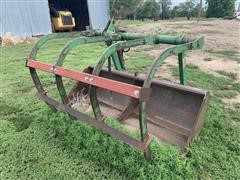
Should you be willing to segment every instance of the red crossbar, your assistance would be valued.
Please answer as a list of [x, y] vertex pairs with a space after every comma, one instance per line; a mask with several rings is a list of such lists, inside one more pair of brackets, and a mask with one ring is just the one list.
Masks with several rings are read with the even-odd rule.
[[98, 87], [105, 89], [122, 94], [135, 98], [139, 99], [141, 87], [121, 82], [116, 81], [85, 73], [72, 70], [71, 70], [57, 66], [53, 66], [50, 64], [45, 63], [37, 61], [30, 59], [28, 59], [26, 65], [28, 67], [39, 69], [47, 72], [55, 74], [85, 83]]

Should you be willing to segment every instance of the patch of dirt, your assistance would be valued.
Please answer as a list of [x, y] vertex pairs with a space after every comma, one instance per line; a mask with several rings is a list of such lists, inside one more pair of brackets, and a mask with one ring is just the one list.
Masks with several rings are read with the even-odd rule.
[[163, 64], [165, 65], [162, 65], [159, 69], [156, 74], [156, 78], [158, 78], [164, 80], [169, 81], [173, 83], [179, 83], [179, 78], [177, 76], [173, 76], [173, 74], [168, 65], [167, 64]]
[[179, 21], [175, 22], [167, 21], [158, 21], [154, 23], [146, 24], [140, 26], [132, 25], [128, 26], [128, 31], [133, 32], [144, 34], [163, 33], [172, 33], [189, 35], [190, 34], [196, 36], [196, 37], [203, 36], [205, 37], [205, 48], [220, 49], [236, 49], [236, 51], [239, 51], [240, 43], [239, 38], [240, 36], [239, 31], [240, 25], [240, 21], [234, 20], [215, 20], [211, 21], [200, 21], [198, 25], [196, 21]]
[[[156, 74], [156, 78], [158, 78], [169, 81], [176, 83], [178, 83], [178, 77], [173, 76], [172, 72], [169, 67], [173, 65], [177, 65], [178, 61], [176, 56], [172, 56], [168, 58], [167, 58], [165, 62], [161, 66], [158, 70]], [[157, 49], [149, 50], [143, 52], [153, 58], [153, 60], [159, 57], [159, 55], [168, 47], [166, 46], [162, 46]]]
[[139, 123], [138, 119], [134, 118], [128, 118], [128, 119], [124, 121], [124, 127], [128, 130], [134, 132], [135, 132], [139, 131], [140, 127], [139, 128]]
[[12, 36], [10, 32], [8, 32], [4, 34], [3, 37], [0, 37], [0, 43], [2, 46], [9, 45], [14, 45], [23, 43], [27, 43], [28, 44], [36, 41], [40, 38], [36, 37], [20, 38]]
[[[226, 60], [223, 58], [210, 54], [200, 50], [201, 51], [195, 51], [188, 53], [186, 59], [187, 63], [190, 63], [199, 67], [202, 71], [218, 76], [221, 76], [216, 72], [218, 71], [222, 71], [229, 72], [237, 74], [237, 80], [240, 80], [240, 64], [235, 61], [231, 60]], [[203, 60], [206, 58], [211, 58], [211, 61], [207, 61]]]
[[104, 116], [104, 117], [109, 118], [116, 118], [120, 116], [121, 112], [121, 111], [118, 110], [113, 108], [113, 107], [108, 106], [105, 104], [101, 103], [100, 107], [102, 112]]
[[231, 106], [235, 104], [240, 103], [240, 94], [236, 95], [235, 97], [231, 98], [224, 98], [222, 99], [223, 103], [225, 103], [227, 105]]
[[[223, 76], [218, 73], [218, 71], [230, 72], [233, 73], [237, 75], [237, 80], [240, 80], [240, 64], [235, 61], [231, 60], [225, 60], [224, 58], [216, 56], [210, 53], [205, 52], [201, 50], [197, 50], [197, 51], [188, 52], [186, 58], [186, 63], [188, 64], [192, 64], [197, 66], [203, 71], [207, 73], [212, 74], [216, 76]], [[168, 58], [167, 58], [165, 62], [159, 69], [157, 73], [157, 76], [163, 79], [166, 79], [174, 82], [178, 82], [178, 79], [174, 76], [173, 76], [169, 67], [178, 65], [178, 61], [176, 56], [172, 56]], [[156, 50], [146, 51], [145, 53], [153, 57], [153, 58], [157, 58], [160, 54], [163, 51]], [[205, 58], [211, 59], [210, 61], [206, 61]]]
[[[146, 34], [164, 33], [184, 34], [188, 36], [192, 35], [196, 37], [205, 36], [205, 42], [203, 50], [195, 50], [191, 52], [187, 52], [186, 62], [198, 66], [202, 71], [218, 76], [222, 76], [216, 71], [223, 71], [236, 74], [237, 76], [237, 81], [240, 80], [240, 64], [236, 61], [229, 58], [227, 61], [226, 56], [219, 56], [219, 54], [208, 52], [206, 50], [226, 51], [227, 50], [238, 52], [240, 57], [240, 22], [235, 20], [214, 20], [212, 21], [202, 21], [198, 24], [194, 21], [179, 21], [175, 22], [167, 21], [159, 21], [154, 23], [146, 24], [140, 26], [132, 25], [128, 26], [128, 31], [137, 33]], [[162, 65], [157, 74], [158, 77], [169, 80], [174, 82], [179, 81], [172, 74], [169, 68], [172, 65], [177, 65], [177, 57], [173, 56], [166, 59], [165, 64]], [[148, 55], [152, 56], [154, 59], [158, 57], [163, 50], [168, 46], [164, 45], [160, 45], [159, 49], [153, 48], [153, 50], [147, 51], [143, 51]]]

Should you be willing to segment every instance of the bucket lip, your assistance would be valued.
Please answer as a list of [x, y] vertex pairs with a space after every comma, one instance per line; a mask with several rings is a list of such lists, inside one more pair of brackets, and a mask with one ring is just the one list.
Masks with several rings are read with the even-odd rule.
[[[170, 88], [172, 88], [187, 92], [200, 95], [207, 96], [209, 93], [209, 91], [201, 88], [192, 87], [187, 85], [183, 85], [171, 82], [164, 80], [153, 79], [152, 83], [153, 83]], [[144, 78], [142, 77], [136, 76], [128, 72], [124, 72], [115, 70], [111, 70], [113, 73], [119, 75], [124, 76], [128, 78], [133, 78], [140, 81], [144, 81]], [[88, 66], [87, 69], [90, 69], [90, 73], [94, 68], [94, 66]], [[104, 68], [100, 70], [102, 71], [107, 72], [109, 71], [105, 68]]]

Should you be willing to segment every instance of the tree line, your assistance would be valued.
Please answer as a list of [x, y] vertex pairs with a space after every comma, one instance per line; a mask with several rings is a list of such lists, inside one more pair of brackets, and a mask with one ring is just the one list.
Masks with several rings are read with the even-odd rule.
[[161, 19], [168, 19], [178, 17], [185, 17], [189, 20], [192, 17], [218, 17], [216, 18], [225, 17], [232, 17], [234, 13], [235, 9], [235, 0], [206, 0], [203, 6], [203, 0], [187, 0], [183, 2], [176, 6], [172, 6], [171, 0], [110, 0], [110, 11], [111, 15], [118, 19], [152, 19], [156, 20]]

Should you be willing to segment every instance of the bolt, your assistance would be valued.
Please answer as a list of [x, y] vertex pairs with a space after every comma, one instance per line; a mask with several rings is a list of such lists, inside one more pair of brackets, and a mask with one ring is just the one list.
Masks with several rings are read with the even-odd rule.
[[52, 66], [50, 69], [50, 70], [52, 73], [56, 73], [57, 70], [56, 67]]
[[89, 81], [92, 82], [93, 80], [93, 78], [90, 78]]
[[89, 77], [85, 77], [84, 80], [87, 81], [89, 80]]
[[140, 90], [135, 90], [134, 93], [134, 95], [138, 97], [140, 92], [138, 91]]
[[52, 73], [54, 71], [54, 67], [51, 67], [50, 70]]

